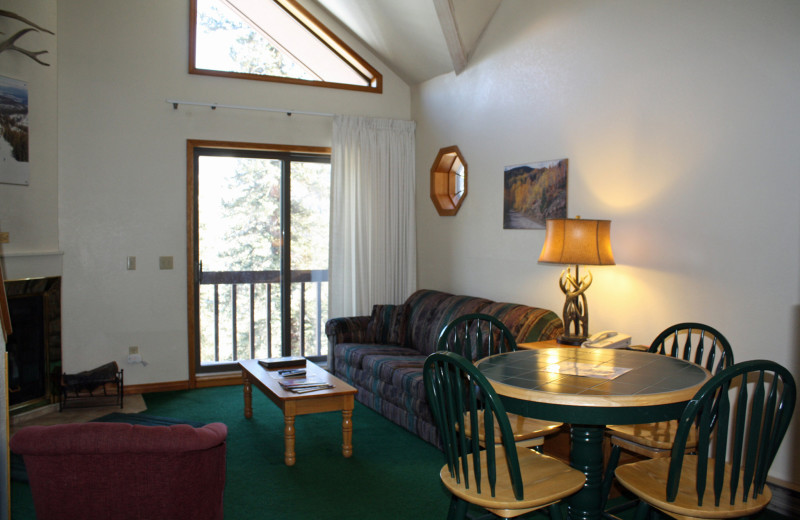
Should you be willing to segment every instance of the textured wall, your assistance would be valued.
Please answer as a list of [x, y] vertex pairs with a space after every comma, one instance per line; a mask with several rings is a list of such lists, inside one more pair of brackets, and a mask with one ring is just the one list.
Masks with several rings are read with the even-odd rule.
[[[732, 343], [738, 361], [765, 357], [778, 361], [800, 375], [798, 310], [800, 299], [800, 97], [800, 3], [789, 1], [706, 0], [702, 2], [649, 0], [582, 1], [504, 0], [463, 73], [435, 78], [413, 90], [413, 113], [417, 123], [419, 282], [421, 286], [546, 307], [561, 312], [564, 298], [557, 285], [560, 266], [537, 265], [545, 231], [502, 230], [502, 177], [504, 166], [569, 157], [568, 216], [612, 219], [612, 240], [617, 266], [592, 268], [594, 282], [588, 293], [591, 332], [614, 328], [631, 334], [635, 343], [647, 343], [667, 325], [681, 321], [702, 321], [719, 328]], [[439, 217], [427, 196], [430, 166], [439, 148], [457, 144], [469, 165], [469, 193], [456, 217]], [[791, 475], [788, 460], [797, 457], [797, 434], [792, 432], [775, 467], [778, 475], [800, 481], [799, 469]]]

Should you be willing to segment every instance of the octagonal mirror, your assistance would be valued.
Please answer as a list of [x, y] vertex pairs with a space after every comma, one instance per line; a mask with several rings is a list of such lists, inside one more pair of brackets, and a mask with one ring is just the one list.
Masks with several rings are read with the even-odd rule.
[[451, 146], [440, 149], [434, 161], [430, 171], [430, 196], [440, 216], [451, 216], [457, 213], [467, 194], [467, 164], [457, 146]]

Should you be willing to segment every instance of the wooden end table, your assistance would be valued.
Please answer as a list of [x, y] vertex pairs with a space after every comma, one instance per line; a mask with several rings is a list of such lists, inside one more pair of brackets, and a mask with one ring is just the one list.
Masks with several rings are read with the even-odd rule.
[[532, 349], [555, 348], [571, 348], [580, 347], [580, 345], [573, 345], [559, 344], [555, 338], [550, 340], [546, 340], [534, 342], [526, 342], [517, 344], [518, 349], [530, 350]]
[[279, 384], [280, 378], [276, 376], [279, 369], [265, 369], [255, 360], [246, 360], [238, 362], [242, 370], [244, 394], [244, 414], [249, 420], [252, 416], [252, 385], [256, 386], [274, 403], [280, 408], [284, 416], [284, 438], [285, 450], [284, 459], [287, 466], [293, 466], [296, 462], [295, 447], [295, 416], [341, 410], [343, 418], [342, 425], [343, 444], [342, 453], [345, 458], [352, 456], [353, 451], [352, 440], [352, 417], [354, 405], [354, 396], [357, 390], [310, 361], [306, 362], [307, 377], [333, 385], [331, 389], [325, 389], [298, 395], [285, 389]]

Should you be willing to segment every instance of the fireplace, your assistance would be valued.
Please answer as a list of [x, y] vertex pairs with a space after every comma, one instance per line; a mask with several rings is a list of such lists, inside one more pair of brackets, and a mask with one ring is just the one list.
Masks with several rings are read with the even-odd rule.
[[21, 411], [58, 401], [61, 366], [61, 277], [56, 277], [5, 281], [5, 285], [13, 333], [8, 338], [6, 349], [8, 353], [8, 377], [9, 405], [12, 413]]

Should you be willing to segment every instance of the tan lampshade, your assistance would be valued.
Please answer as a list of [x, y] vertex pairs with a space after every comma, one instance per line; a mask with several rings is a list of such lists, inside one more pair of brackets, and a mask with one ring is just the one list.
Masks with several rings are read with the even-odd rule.
[[544, 244], [538, 261], [544, 263], [586, 265], [615, 265], [613, 254], [610, 242], [610, 220], [595, 220], [579, 219], [546, 219], [546, 235]]

